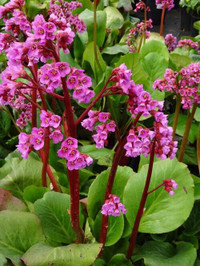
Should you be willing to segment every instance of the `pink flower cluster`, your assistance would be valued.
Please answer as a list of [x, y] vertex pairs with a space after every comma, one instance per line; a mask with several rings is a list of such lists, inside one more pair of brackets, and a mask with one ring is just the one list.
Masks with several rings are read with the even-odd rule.
[[[110, 113], [104, 112], [94, 111], [90, 110], [88, 113], [89, 118], [85, 119], [81, 122], [81, 125], [86, 129], [90, 131], [94, 131], [94, 127], [97, 133], [93, 135], [93, 139], [95, 142], [98, 149], [104, 148], [104, 145], [107, 145], [107, 140], [109, 131], [110, 132], [115, 132], [116, 125], [114, 121], [109, 119], [111, 117]], [[95, 124], [99, 123], [98, 124], [98, 125]]]
[[174, 8], [174, 0], [156, 0], [156, 5], [161, 5], [161, 7], [162, 9], [165, 5], [165, 8], [169, 9], [167, 10], [172, 10], [170, 9]]
[[13, 12], [16, 9], [20, 9], [21, 11], [24, 5], [24, 0], [12, 0], [8, 2], [8, 3], [3, 6], [1, 4], [0, 9], [0, 18], [4, 17], [7, 18], [8, 14]]
[[115, 216], [120, 216], [121, 213], [124, 214], [128, 211], [125, 208], [124, 203], [123, 205], [120, 201], [120, 198], [115, 195], [111, 194], [110, 194], [108, 199], [105, 202], [102, 207], [102, 209], [101, 213], [106, 216], [110, 215]]
[[69, 67], [68, 63], [64, 62], [57, 62], [59, 63], [46, 64], [40, 68], [39, 72], [39, 78], [41, 83], [46, 86], [46, 92], [52, 92], [62, 84], [61, 79], [68, 75], [67, 83], [67, 87], [69, 90], [74, 89], [73, 95], [72, 95], [74, 99], [76, 99], [79, 103], [83, 102], [85, 103], [89, 103], [91, 99], [95, 95], [93, 91], [87, 88], [91, 87], [92, 83], [91, 78], [88, 76], [84, 74], [84, 70], [80, 69], [72, 68]]
[[177, 150], [177, 142], [172, 140], [172, 128], [167, 126], [168, 122], [166, 116], [161, 112], [152, 111], [152, 114], [155, 119], [154, 126], [153, 130], [147, 129], [140, 126], [130, 130], [127, 138], [127, 142], [124, 147], [126, 151], [126, 157], [136, 157], [142, 154], [146, 157], [150, 154], [153, 138], [155, 141], [155, 153], [158, 158], [165, 159], [169, 156], [171, 160], [174, 158]]
[[135, 7], [134, 12], [137, 12], [139, 10], [144, 10], [146, 7], [146, 11], [150, 11], [150, 8], [146, 6], [146, 5], [143, 1], [139, 1], [141, 2], [136, 3], [136, 9]]
[[[72, 11], [76, 9], [77, 8], [82, 7], [82, 4], [76, 1], [66, 2], [63, 0], [59, 0], [57, 1], [54, 0], [50, 1], [49, 17], [49, 21], [51, 21], [62, 30], [65, 30], [68, 26], [70, 24], [74, 32], [82, 33], [83, 32], [86, 30], [86, 26], [84, 22], [78, 18], [78, 15], [72, 15]], [[59, 4], [56, 3], [60, 2], [59, 3]]]
[[175, 49], [177, 41], [177, 38], [175, 37], [171, 34], [167, 34], [165, 37], [165, 43], [168, 48], [169, 52], [173, 51]]
[[137, 24], [137, 26], [131, 29], [130, 30], [128, 36], [127, 34], [127, 39], [126, 43], [129, 47], [129, 51], [135, 53], [137, 50], [137, 46], [136, 39], [138, 35], [146, 34], [145, 35], [145, 36], [147, 40], [150, 36], [150, 32], [146, 30], [148, 29], [146, 28], [151, 28], [153, 27], [151, 19], [144, 21]]
[[77, 139], [70, 137], [69, 137], [63, 141], [61, 145], [61, 149], [59, 149], [57, 153], [60, 158], [65, 158], [67, 161], [67, 166], [68, 170], [73, 171], [71, 170], [76, 170], [84, 168], [89, 165], [92, 164], [93, 160], [93, 159], [86, 154], [83, 154], [78, 151], [78, 143]]
[[42, 110], [40, 115], [41, 123], [41, 128], [39, 128], [33, 127], [32, 130], [31, 134], [21, 133], [19, 135], [19, 143], [17, 146], [18, 151], [20, 152], [22, 157], [25, 159], [29, 158], [28, 157], [29, 152], [33, 149], [38, 150], [42, 149], [44, 146], [45, 137], [48, 137], [53, 140], [53, 143], [56, 144], [63, 140], [63, 136], [61, 132], [60, 127], [61, 117], [57, 115], [52, 114]]
[[127, 70], [127, 68], [125, 64], [123, 64], [119, 67], [114, 69], [113, 72], [113, 76], [112, 81], [115, 82], [112, 89], [113, 91], [117, 91], [121, 94], [125, 94], [129, 96], [128, 100], [127, 101], [128, 107], [128, 111], [130, 111], [132, 117], [133, 117], [137, 116], [135, 115], [140, 113], [140, 114], [146, 117], [150, 115], [150, 112], [156, 109], [161, 110], [162, 110], [163, 106], [163, 102], [159, 102], [151, 99], [151, 95], [148, 92], [144, 91], [143, 86], [141, 85], [135, 84], [131, 78], [131, 74], [132, 76], [131, 70]]
[[194, 49], [198, 51], [199, 50], [199, 46], [198, 42], [195, 42], [190, 39], [182, 39], [184, 40], [180, 40], [177, 45], [177, 48], [179, 48], [183, 47], [187, 49], [191, 49], [190, 48]]
[[163, 180], [164, 189], [168, 192], [170, 196], [174, 195], [174, 193], [175, 193], [172, 189], [176, 190], [178, 186], [178, 184], [174, 181], [176, 180], [170, 179], [165, 179], [167, 180]]
[[200, 103], [200, 97], [198, 93], [198, 86], [200, 83], [200, 63], [192, 63], [188, 66], [183, 68], [178, 72], [174, 71], [171, 69], [166, 69], [165, 76], [164, 74], [164, 79], [158, 79], [154, 82], [153, 87], [155, 89], [162, 91], [166, 90], [173, 93], [180, 94], [181, 98], [181, 103], [183, 104], [183, 108], [185, 109], [189, 109], [192, 107], [193, 103]]

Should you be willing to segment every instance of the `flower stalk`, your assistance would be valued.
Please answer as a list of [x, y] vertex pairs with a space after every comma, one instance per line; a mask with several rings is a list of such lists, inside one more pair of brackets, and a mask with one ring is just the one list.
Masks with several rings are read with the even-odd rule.
[[198, 103], [194, 103], [192, 110], [192, 112], [188, 114], [186, 122], [186, 124], [183, 137], [181, 145], [179, 154], [178, 158], [179, 162], [182, 162], [184, 155], [186, 147], [187, 142], [188, 140], [189, 134], [191, 127], [194, 116], [195, 113], [198, 105], [196, 104]]
[[181, 105], [181, 98], [179, 94], [177, 94], [176, 105], [174, 117], [173, 126], [173, 135], [172, 133], [173, 140], [174, 140], [176, 132], [178, 121], [180, 111]]
[[143, 213], [146, 201], [148, 195], [148, 191], [152, 174], [154, 158], [155, 148], [155, 138], [152, 144], [150, 156], [149, 166], [146, 180], [145, 185], [140, 203], [136, 217], [132, 232], [129, 246], [126, 256], [127, 259], [130, 259], [134, 249], [138, 232], [139, 226]]

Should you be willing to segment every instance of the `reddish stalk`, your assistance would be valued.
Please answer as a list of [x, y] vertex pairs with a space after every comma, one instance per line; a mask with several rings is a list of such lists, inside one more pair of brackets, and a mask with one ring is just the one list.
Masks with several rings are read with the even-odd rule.
[[[83, 243], [84, 241], [84, 233], [81, 227], [80, 228], [79, 215], [79, 173], [76, 169], [72, 171], [68, 171], [68, 175], [70, 186], [71, 206], [70, 210], [72, 227], [76, 234], [76, 243]], [[72, 105], [71, 104], [70, 96], [68, 90], [65, 78], [61, 78], [64, 96], [65, 112], [63, 117], [66, 117], [65, 122], [66, 120], [68, 135], [74, 138], [78, 137], [77, 136], [76, 126], [74, 121]], [[53, 52], [56, 62], [60, 62], [60, 59], [58, 54], [57, 54], [55, 49], [54, 48]]]
[[160, 36], [163, 36], [163, 32], [164, 18], [166, 8], [166, 4], [164, 4], [162, 11], [161, 19], [160, 30]]
[[154, 158], [155, 146], [155, 140], [154, 140], [152, 145], [150, 155], [150, 159], [148, 171], [146, 180], [145, 185], [140, 203], [136, 217], [132, 232], [130, 240], [130, 242], [128, 250], [126, 257], [128, 259], [130, 259], [135, 246], [137, 236], [138, 232], [139, 225], [142, 217], [145, 205], [148, 194], [148, 190], [150, 183], [153, 167]]
[[72, 227], [76, 234], [76, 243], [83, 243], [84, 241], [84, 233], [79, 223], [79, 171], [75, 170], [71, 171], [68, 170], [68, 175], [70, 186], [71, 204], [71, 211], [70, 209], [71, 221]]
[[[32, 94], [32, 99], [28, 97], [24, 94], [20, 92], [19, 93], [19, 94], [31, 103], [32, 103], [32, 115], [33, 117], [34, 115], [34, 119], [32, 116], [32, 123], [32, 127], [36, 127], [37, 123], [36, 122], [36, 117], [35, 117], [37, 115], [36, 110], [37, 107], [38, 109], [42, 110], [42, 107], [41, 106], [37, 104], [35, 100], [36, 100], [35, 96], [34, 94], [34, 98]], [[32, 90], [35, 92], [36, 92], [36, 90]]]
[[164, 185], [164, 183], [161, 184], [152, 190], [147, 193], [147, 195], [151, 194], [152, 193]]
[[45, 131], [45, 154], [43, 162], [42, 173], [42, 183], [43, 187], [47, 187], [47, 181], [46, 177], [47, 169], [49, 154], [50, 146], [49, 131], [49, 128], [46, 128]]
[[[124, 146], [126, 142], [126, 134], [125, 137], [119, 143], [116, 151], [114, 157], [111, 169], [108, 180], [105, 194], [104, 201], [105, 202], [108, 198], [109, 196], [112, 192], [115, 176], [119, 162], [120, 162], [120, 160], [125, 154]], [[99, 258], [101, 256], [105, 245], [107, 233], [108, 225], [108, 216], [102, 215], [102, 219], [101, 230], [100, 235], [99, 242], [103, 244], [102, 247], [102, 248], [99, 254]], [[141, 115], [141, 113], [139, 113], [136, 117], [133, 123], [133, 127], [135, 127]]]
[[173, 135], [172, 133], [173, 140], [174, 140], [176, 132], [176, 130], [178, 122], [179, 115], [181, 106], [181, 99], [180, 95], [177, 95], [176, 103], [176, 107], [174, 116], [173, 127]]
[[198, 105], [196, 104], [198, 103], [194, 103], [191, 114], [189, 112], [188, 118], [187, 116], [186, 124], [183, 137], [180, 149], [180, 152], [178, 157], [178, 161], [181, 162], [182, 162], [184, 155], [186, 147], [187, 142], [188, 140], [189, 134], [191, 127], [194, 116], [195, 113]]
[[[59, 192], [60, 192], [60, 189], [58, 184], [53, 174], [49, 165], [47, 163], [47, 173], [49, 177], [51, 184], [52, 182], [53, 189], [54, 191]], [[41, 158], [44, 163], [45, 158], [45, 154], [42, 148], [39, 152]]]

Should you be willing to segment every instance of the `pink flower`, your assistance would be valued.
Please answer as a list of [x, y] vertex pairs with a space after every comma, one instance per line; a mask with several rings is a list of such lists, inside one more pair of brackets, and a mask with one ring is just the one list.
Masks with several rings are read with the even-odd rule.
[[115, 195], [110, 194], [108, 199], [105, 202], [102, 207], [102, 209], [101, 213], [106, 216], [110, 215], [115, 216], [120, 216], [121, 212], [123, 214], [125, 214], [127, 211], [122, 203], [120, 203], [120, 198]]

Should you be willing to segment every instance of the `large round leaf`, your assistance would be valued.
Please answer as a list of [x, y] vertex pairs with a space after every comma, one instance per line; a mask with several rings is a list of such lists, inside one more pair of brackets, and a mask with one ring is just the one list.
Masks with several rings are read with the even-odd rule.
[[172, 245], [166, 242], [156, 241], [150, 241], [145, 243], [143, 247], [139, 249], [139, 253], [138, 251], [134, 257], [133, 255], [133, 260], [136, 261], [143, 258], [144, 260], [144, 264], [147, 266], [178, 266], [176, 265], [190, 266], [194, 265], [195, 260], [197, 255], [196, 253], [196, 249], [194, 247], [191, 243], [183, 242], [176, 243], [177, 247], [176, 248]]
[[6, 210], [0, 212], [0, 252], [1, 254], [15, 262], [18, 262], [20, 257], [33, 245], [44, 240], [44, 237], [39, 219], [34, 214], [30, 213]]
[[35, 213], [38, 215], [41, 221], [44, 231], [45, 235], [52, 240], [59, 242], [66, 243], [70, 243], [74, 241], [76, 237], [71, 225], [70, 216], [68, 212], [70, 209], [70, 196], [66, 194], [63, 194], [55, 192], [47, 192], [42, 199], [37, 200], [34, 204]]
[[106, 13], [107, 18], [106, 23], [106, 28], [110, 30], [117, 29], [121, 28], [124, 22], [124, 19], [122, 15], [117, 8], [109, 6], [104, 9], [104, 10]]
[[87, 266], [92, 264], [96, 258], [101, 248], [101, 244], [72, 244], [67, 246], [53, 247], [40, 243], [32, 247], [26, 252], [22, 258], [26, 265], [31, 266], [45, 266], [49, 265], [60, 266]]
[[[171, 231], [183, 224], [191, 212], [194, 201], [193, 180], [186, 165], [177, 161], [176, 159], [172, 160], [166, 159], [168, 160], [160, 161], [154, 163], [149, 191], [155, 188], [162, 183], [164, 179], [174, 179], [178, 184], [178, 188], [173, 196], [170, 197], [168, 193], [161, 187], [147, 197], [144, 213], [142, 217], [139, 229], [140, 232], [149, 233], [163, 233]], [[124, 198], [123, 200], [127, 210], [126, 216], [130, 224], [133, 225], [136, 216], [143, 191], [148, 169], [148, 165], [144, 165], [141, 169], [140, 172], [128, 181], [124, 191]]]

